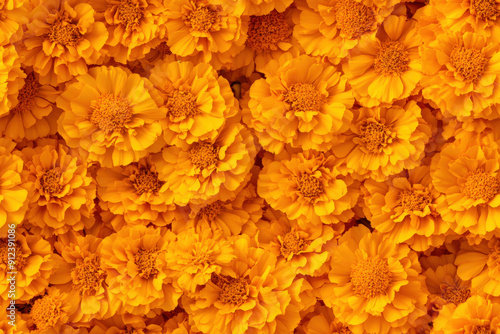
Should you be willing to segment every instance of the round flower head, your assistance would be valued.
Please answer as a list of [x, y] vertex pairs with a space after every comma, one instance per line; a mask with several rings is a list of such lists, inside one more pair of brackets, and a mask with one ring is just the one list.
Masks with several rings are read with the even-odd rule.
[[174, 309], [181, 294], [172, 284], [172, 278], [167, 275], [167, 269], [163, 254], [169, 242], [175, 241], [175, 234], [163, 228], [156, 228], [139, 225], [133, 225], [125, 228], [107, 237], [102, 241], [101, 256], [101, 266], [107, 274], [105, 281], [111, 294], [122, 302], [122, 311], [139, 315], [147, 314], [150, 310], [158, 308], [165, 311], [169, 311]]
[[201, 204], [206, 201], [227, 200], [234, 197], [234, 191], [241, 189], [242, 183], [247, 180], [247, 176], [254, 163], [256, 152], [253, 135], [239, 123], [229, 122], [222, 130], [217, 137], [211, 140], [202, 140], [194, 142], [190, 145], [184, 144], [180, 147], [171, 146], [163, 149], [162, 153], [155, 162], [160, 179], [165, 181], [169, 190], [174, 193], [174, 203], [179, 205], [194, 204]]
[[238, 110], [238, 104], [226, 79], [219, 76], [213, 67], [204, 63], [194, 64], [190, 62], [176, 62], [167, 58], [158, 64], [151, 71], [150, 80], [162, 95], [165, 101], [164, 106], [168, 115], [163, 121], [163, 137], [168, 145], [178, 145], [182, 142], [190, 144], [200, 140], [211, 140], [217, 136], [224, 124], [226, 119], [235, 115]]
[[90, 64], [95, 64], [101, 56], [100, 51], [109, 35], [104, 23], [95, 21], [95, 12], [90, 4], [80, 2], [76, 0], [47, 0], [36, 7], [29, 15], [30, 19], [23, 37], [24, 41], [21, 46], [20, 54], [23, 60], [23, 65], [32, 66], [34, 71], [40, 74], [40, 83], [55, 86], [61, 83], [71, 80], [74, 76], [86, 73]]
[[327, 283], [321, 287], [320, 294], [326, 306], [331, 307], [338, 320], [348, 325], [353, 333], [404, 333], [408, 331], [418, 318], [426, 314], [427, 290], [425, 284], [425, 277], [420, 275], [421, 269], [416, 252], [410, 250], [408, 246], [403, 244], [397, 245], [391, 240], [385, 239], [377, 232], [370, 233], [365, 226], [360, 225], [352, 228], [343, 236], [339, 240], [339, 246], [332, 252], [332, 267], [328, 276], [331, 283]]
[[156, 142], [162, 131], [159, 121], [165, 116], [165, 111], [159, 107], [163, 100], [149, 80], [118, 67], [107, 67], [103, 66], [89, 69], [88, 73], [76, 77], [76, 81], [66, 87], [65, 91], [58, 97], [57, 104], [63, 111], [58, 123], [58, 129], [59, 133], [70, 147], [80, 149], [88, 155], [88, 161], [97, 161], [104, 167], [110, 167], [128, 164], [134, 162], [147, 155], [149, 148]]
[[27, 1], [21, 0], [12, 0], [8, 1], [2, 1], [0, 4], [0, 45], [4, 45], [17, 42], [22, 36], [22, 25], [26, 23], [27, 19]]
[[383, 103], [391, 103], [396, 100], [408, 97], [416, 88], [422, 76], [420, 56], [418, 50], [421, 40], [415, 27], [415, 21], [406, 21], [406, 16], [396, 16], [392, 15], [385, 19], [375, 38], [365, 35], [361, 38], [357, 46], [352, 49], [347, 64], [344, 68], [355, 95], [362, 105], [369, 107]]
[[424, 156], [425, 145], [431, 135], [431, 129], [422, 117], [420, 108], [415, 101], [402, 101], [389, 106], [354, 109], [354, 119], [349, 131], [343, 137], [332, 149], [335, 155], [343, 159], [343, 168], [354, 177], [360, 179], [372, 178], [378, 181], [384, 181], [390, 176], [398, 173], [405, 169], [411, 169], [417, 167]]
[[87, 168], [87, 163], [63, 144], [54, 140], [49, 142], [40, 141], [38, 146], [34, 148], [28, 147], [22, 150], [19, 154], [25, 162], [24, 171], [29, 186], [33, 191], [28, 200], [29, 206], [25, 218], [27, 223], [31, 224], [34, 229], [46, 237], [56, 234], [62, 234], [70, 230], [79, 231], [94, 224], [94, 217], [92, 211], [94, 207], [94, 199], [96, 195], [96, 185]]
[[339, 162], [333, 155], [326, 153], [320, 153], [313, 151], [305, 151], [279, 160], [266, 162], [262, 171], [259, 175], [257, 192], [274, 209], [284, 212], [289, 220], [297, 220], [300, 227], [307, 227], [308, 225], [333, 224], [334, 230], [341, 233], [344, 229], [343, 223], [353, 217], [354, 213], [351, 209], [356, 204], [359, 193], [359, 185], [349, 176], [342, 175], [337, 169]]
[[19, 91], [23, 85], [23, 79], [27, 76], [21, 69], [21, 64], [16, 48], [12, 45], [7, 45], [5, 46], [0, 46], [0, 116], [4, 116], [8, 114], [10, 109], [18, 103], [18, 99]]
[[254, 130], [263, 148], [271, 153], [280, 153], [288, 143], [295, 148], [299, 147], [305, 150], [313, 149], [326, 152], [332, 145], [336, 135], [347, 130], [352, 118], [352, 114], [348, 109], [352, 107], [354, 101], [351, 91], [346, 89], [346, 77], [341, 75], [333, 66], [306, 55], [293, 59], [286, 53], [277, 60], [271, 60], [264, 71], [266, 78], [255, 81], [246, 95], [243, 102], [243, 121]]

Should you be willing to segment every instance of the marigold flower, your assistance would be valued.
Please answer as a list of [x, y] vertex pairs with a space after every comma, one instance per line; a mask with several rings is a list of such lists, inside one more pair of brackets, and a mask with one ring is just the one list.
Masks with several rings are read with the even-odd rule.
[[147, 155], [149, 148], [156, 142], [162, 131], [159, 121], [165, 117], [165, 111], [159, 107], [163, 100], [149, 80], [122, 68], [101, 66], [89, 69], [88, 73], [76, 77], [76, 82], [68, 85], [63, 93], [57, 98], [57, 106], [64, 110], [58, 122], [58, 129], [59, 133], [70, 147], [79, 148], [88, 154], [88, 161], [97, 161], [104, 167], [110, 167], [130, 164]]
[[326, 306], [331, 307], [338, 320], [348, 325], [353, 333], [403, 333], [409, 330], [418, 318], [426, 314], [427, 290], [425, 284], [425, 277], [420, 275], [421, 269], [416, 252], [410, 250], [408, 246], [403, 244], [397, 245], [376, 232], [371, 233], [365, 226], [360, 225], [351, 229], [339, 239], [339, 245], [332, 255], [332, 267], [328, 277], [332, 284], [326, 284], [321, 287], [320, 293]]
[[34, 71], [40, 74], [40, 83], [54, 86], [70, 80], [75, 76], [87, 73], [88, 65], [96, 64], [101, 56], [100, 52], [108, 36], [108, 32], [104, 23], [95, 21], [95, 12], [90, 4], [80, 2], [76, 0], [47, 0], [37, 6], [30, 14], [30, 19], [23, 37], [24, 41], [19, 53], [25, 66], [32, 66]]
[[208, 200], [212, 201], [219, 200], [224, 201], [234, 197], [234, 192], [241, 187], [253, 165], [256, 154], [256, 149], [252, 134], [240, 124], [231, 122], [224, 127], [217, 137], [211, 140], [202, 140], [194, 142], [190, 145], [184, 144], [180, 147], [171, 146], [163, 149], [161, 156], [154, 161], [160, 178], [166, 182], [168, 189], [174, 193], [174, 202], [178, 205], [186, 205], [187, 203], [200, 204]]
[[343, 324], [336, 319], [331, 308], [324, 306], [318, 306], [315, 311], [315, 315], [310, 318], [308, 322], [304, 324], [303, 329], [305, 334], [351, 334], [352, 332], [347, 325]]
[[284, 148], [286, 144], [306, 150], [312, 149], [322, 151], [328, 150], [333, 144], [335, 136], [347, 130], [352, 119], [352, 113], [349, 109], [354, 101], [351, 91], [346, 89], [346, 77], [341, 75], [333, 66], [306, 55], [293, 59], [286, 53], [278, 60], [271, 60], [265, 70], [266, 79], [260, 79], [254, 82], [243, 101], [243, 121], [254, 130], [263, 148], [271, 153], [280, 153]]
[[21, 0], [13, 0], [9, 1], [3, 1], [0, 5], [0, 45], [5, 45], [10, 43], [14, 43], [21, 39], [23, 31], [22, 30], [22, 25], [26, 23], [27, 21], [26, 17], [28, 12], [27, 7], [27, 1]]
[[40, 141], [36, 148], [27, 147], [19, 153], [25, 163], [23, 174], [26, 175], [28, 186], [33, 190], [33, 194], [29, 196], [29, 206], [25, 218], [32, 228], [47, 237], [56, 234], [62, 234], [70, 230], [79, 231], [94, 224], [94, 219], [92, 211], [94, 207], [94, 199], [96, 195], [96, 185], [87, 168], [87, 163], [63, 144], [54, 141]]
[[134, 316], [127, 314], [127, 317], [120, 315], [116, 315], [105, 320], [99, 320], [92, 322], [95, 324], [92, 328], [89, 334], [111, 334], [120, 333], [157, 334], [165, 334], [162, 330], [161, 324], [148, 324], [149, 321], [147, 321], [141, 317]]
[[334, 145], [332, 150], [336, 156], [344, 160], [343, 168], [354, 177], [359, 179], [370, 178], [379, 181], [384, 181], [390, 176], [398, 173], [405, 169], [411, 169], [417, 167], [424, 156], [424, 148], [431, 135], [431, 129], [422, 117], [420, 108], [414, 100], [402, 101], [389, 106], [354, 109], [354, 119], [350, 129], [340, 141]]
[[415, 27], [415, 21], [406, 21], [406, 17], [391, 15], [385, 19], [375, 38], [367, 35], [362, 36], [357, 45], [351, 50], [348, 62], [344, 69], [358, 101], [367, 108], [384, 103], [391, 103], [396, 100], [406, 98], [415, 91], [419, 89], [417, 85], [423, 75], [421, 71], [421, 60], [418, 49], [421, 43], [421, 39]]
[[167, 269], [163, 254], [169, 242], [173, 242], [176, 238], [173, 233], [163, 228], [156, 228], [139, 225], [132, 225], [124, 228], [118, 232], [107, 237], [102, 241], [101, 256], [101, 266], [107, 274], [105, 281], [111, 294], [122, 302], [121, 309], [125, 312], [141, 315], [148, 313], [152, 309], [158, 308], [168, 312], [174, 309], [181, 294], [172, 284], [172, 278], [166, 274]]
[[299, 226], [304, 227], [321, 224], [333, 224], [334, 230], [340, 233], [344, 230], [343, 223], [355, 216], [352, 207], [356, 204], [359, 193], [358, 183], [349, 176], [342, 175], [338, 170], [339, 161], [332, 154], [320, 153], [313, 151], [306, 151], [302, 153], [294, 154], [280, 160], [265, 162], [263, 170], [259, 175], [257, 192], [274, 209], [284, 212], [289, 219], [298, 221]]
[[238, 15], [262, 15], [269, 14], [271, 11], [276, 10], [281, 13], [288, 7], [292, 4], [293, 0], [233, 0], [229, 1], [221, 0], [210, 0], [210, 3], [222, 6], [225, 10], [233, 12]]
[[194, 64], [190, 62], [174, 62], [164, 61], [157, 64], [151, 71], [150, 79], [154, 86], [158, 89], [165, 101], [164, 106], [167, 112], [167, 116], [163, 121], [163, 136], [167, 144], [179, 146], [182, 141], [191, 144], [200, 140], [211, 140], [216, 137], [225, 123], [226, 119], [235, 115], [238, 110], [238, 104], [226, 79], [219, 76], [213, 67], [204, 63]]
[[0, 46], [0, 117], [6, 115], [12, 107], [17, 104], [19, 91], [23, 85], [23, 79], [27, 76], [21, 69], [21, 63], [17, 52], [13, 45], [7, 45], [5, 46]]

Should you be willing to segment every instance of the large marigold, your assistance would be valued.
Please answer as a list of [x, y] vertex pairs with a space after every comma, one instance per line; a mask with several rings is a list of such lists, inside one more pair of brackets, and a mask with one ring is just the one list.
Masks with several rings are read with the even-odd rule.
[[272, 208], [284, 212], [289, 219], [298, 221], [299, 226], [326, 224], [333, 224], [336, 232], [342, 232], [344, 228], [343, 224], [355, 215], [352, 209], [357, 201], [359, 193], [359, 183], [355, 181], [349, 176], [342, 175], [338, 170], [339, 161], [330, 153], [320, 153], [313, 151], [305, 151], [302, 153], [294, 154], [275, 161], [265, 161], [263, 169], [259, 176], [257, 191], [260, 196], [265, 199]]
[[397, 245], [391, 240], [385, 239], [377, 232], [370, 233], [368, 229], [361, 225], [351, 229], [339, 239], [339, 247], [332, 252], [332, 266], [328, 277], [331, 283], [327, 283], [321, 287], [320, 293], [323, 300], [326, 305], [333, 308], [334, 313], [338, 320], [348, 325], [353, 333], [404, 333], [410, 329], [418, 318], [426, 314], [426, 303], [428, 294], [425, 284], [425, 277], [420, 274], [421, 270], [417, 254], [404, 244]]
[[241, 189], [242, 183], [247, 180], [247, 176], [253, 165], [256, 154], [256, 149], [253, 136], [244, 126], [238, 123], [230, 122], [221, 130], [217, 137], [211, 140], [202, 140], [194, 142], [190, 145], [184, 144], [180, 147], [173, 146], [163, 149], [162, 154], [155, 161], [160, 179], [165, 180], [168, 188], [174, 195], [174, 203], [179, 205], [194, 204], [201, 204], [208, 200], [212, 201], [219, 200], [224, 201], [234, 197], [234, 191]]
[[96, 185], [88, 170], [87, 163], [63, 144], [55, 140], [47, 141], [40, 140], [36, 148], [27, 147], [18, 154], [23, 158], [25, 164], [23, 173], [27, 175], [27, 182], [29, 186], [33, 190], [33, 194], [29, 196], [29, 207], [25, 217], [26, 221], [39, 233], [47, 237], [57, 234], [63, 234], [71, 229], [77, 231], [94, 224], [93, 208], [96, 195]]
[[172, 278], [167, 275], [166, 263], [163, 255], [169, 242], [175, 241], [175, 234], [163, 228], [156, 228], [139, 225], [133, 225], [125, 228], [107, 237], [102, 241], [101, 256], [101, 267], [107, 272], [105, 282], [111, 294], [122, 302], [121, 308], [123, 312], [141, 315], [146, 314], [151, 310], [157, 308], [167, 311], [173, 310], [177, 305], [181, 292], [172, 286]]
[[415, 101], [411, 100], [406, 102], [404, 100], [388, 106], [354, 109], [354, 119], [350, 129], [345, 135], [342, 140], [335, 144], [332, 150], [336, 156], [343, 159], [346, 170], [354, 177], [361, 179], [372, 178], [378, 181], [384, 181], [390, 176], [398, 173], [405, 169], [411, 169], [417, 167], [424, 156], [425, 145], [431, 136], [431, 128], [422, 117], [420, 108]]
[[418, 48], [422, 42], [415, 26], [415, 21], [406, 21], [406, 17], [392, 15], [385, 19], [375, 38], [366, 35], [361, 38], [357, 46], [351, 50], [347, 64], [344, 68], [357, 100], [363, 105], [369, 107], [383, 103], [391, 103], [396, 100], [406, 98], [413, 92], [419, 89], [417, 85], [423, 75], [421, 71], [421, 59]]
[[5, 46], [0, 46], [0, 117], [8, 114], [10, 109], [18, 103], [18, 99], [19, 91], [23, 85], [23, 80], [27, 76], [21, 69], [21, 63], [16, 48], [12, 45], [7, 45]]
[[154, 86], [158, 89], [165, 101], [164, 106], [168, 115], [163, 121], [163, 137], [168, 145], [179, 145], [182, 141], [191, 144], [200, 140], [210, 140], [215, 138], [225, 123], [226, 119], [235, 115], [238, 110], [238, 103], [233, 94], [229, 84], [225, 78], [219, 76], [213, 67], [204, 63], [194, 64], [190, 62], [182, 62], [170, 61], [167, 57], [166, 61], [158, 63], [151, 71], [150, 79]]
[[66, 87], [65, 91], [57, 98], [57, 105], [64, 111], [58, 121], [58, 129], [59, 133], [70, 147], [79, 148], [88, 154], [88, 160], [100, 162], [102, 167], [110, 167], [128, 164], [134, 162], [147, 155], [149, 149], [157, 140], [161, 133], [162, 129], [159, 121], [165, 117], [165, 111], [159, 107], [163, 100], [149, 80], [122, 68], [101, 66], [92, 68], [85, 74], [76, 77], [76, 81]]
[[90, 4], [80, 2], [76, 0], [47, 0], [37, 6], [30, 14], [30, 21], [27, 25], [20, 53], [24, 65], [33, 67], [34, 71], [40, 74], [40, 83], [54, 86], [70, 80], [75, 76], [86, 73], [89, 65], [97, 63], [101, 55], [100, 51], [109, 35], [104, 23], [95, 21], [95, 12]]
[[278, 265], [276, 257], [269, 252], [257, 247], [254, 242], [245, 234], [234, 240], [234, 248], [236, 259], [231, 265], [223, 268], [220, 274], [213, 274], [209, 282], [195, 295], [183, 298], [183, 305], [197, 329], [205, 333], [233, 333], [237, 334], [248, 333], [273, 333], [276, 326], [276, 317], [284, 313], [291, 300], [288, 290], [295, 275], [291, 267], [284, 264]]
[[329, 64], [305, 55], [293, 59], [291, 55], [285, 54], [277, 60], [271, 60], [264, 72], [266, 78], [255, 81], [251, 87], [243, 102], [243, 121], [255, 131], [260, 143], [264, 149], [273, 153], [280, 153], [284, 148], [286, 144], [306, 150], [311, 149], [322, 151], [328, 150], [333, 144], [336, 135], [347, 130], [352, 119], [352, 113], [349, 109], [353, 104], [352, 92], [346, 88], [346, 77]]
[[497, 101], [500, 95], [500, 58], [499, 45], [496, 39], [469, 32], [452, 34], [443, 32], [438, 34], [435, 40], [422, 46], [423, 70], [426, 75], [421, 81], [423, 87], [422, 96], [433, 101], [443, 110], [461, 120], [468, 118], [485, 118], [492, 119], [500, 117]]

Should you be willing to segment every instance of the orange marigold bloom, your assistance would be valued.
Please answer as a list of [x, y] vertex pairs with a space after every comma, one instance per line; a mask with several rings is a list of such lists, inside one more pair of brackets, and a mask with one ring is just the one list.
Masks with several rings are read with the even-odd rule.
[[407, 102], [403, 101], [396, 103], [391, 106], [384, 106], [369, 108], [354, 109], [354, 119], [350, 129], [345, 135], [342, 140], [335, 144], [332, 150], [334, 154], [344, 160], [344, 168], [354, 177], [359, 179], [372, 178], [378, 181], [384, 181], [390, 176], [398, 173], [405, 169], [411, 169], [417, 167], [424, 156], [425, 145], [431, 136], [431, 129], [422, 117], [420, 108], [414, 100]]
[[404, 244], [397, 245], [391, 240], [385, 239], [377, 232], [370, 233], [365, 226], [361, 225], [351, 229], [339, 239], [339, 247], [332, 252], [332, 267], [328, 277], [332, 284], [327, 283], [321, 287], [320, 293], [326, 306], [331, 307], [338, 320], [348, 325], [353, 333], [404, 333], [410, 329], [418, 318], [426, 314], [426, 303], [428, 294], [425, 284], [425, 277], [420, 274], [421, 270], [417, 254]]
[[10, 109], [18, 103], [18, 97], [19, 91], [23, 85], [23, 80], [27, 76], [21, 69], [21, 64], [16, 48], [12, 45], [7, 45], [5, 46], [0, 46], [0, 117], [8, 114]]
[[96, 187], [95, 182], [88, 171], [86, 162], [64, 145], [55, 140], [51, 141], [40, 141], [38, 146], [34, 148], [28, 147], [22, 150], [19, 154], [25, 162], [24, 173], [27, 177], [28, 186], [34, 191], [29, 197], [29, 207], [25, 217], [26, 221], [31, 225], [33, 230], [47, 237], [57, 234], [62, 234], [70, 230], [79, 231], [94, 224], [93, 210], [96, 193]]
[[220, 274], [213, 274], [210, 280], [198, 294], [189, 297], [185, 295], [183, 299], [183, 304], [197, 330], [209, 334], [222, 333], [273, 333], [276, 326], [276, 316], [284, 313], [291, 300], [288, 290], [295, 275], [291, 267], [284, 264], [279, 265], [275, 256], [261, 248], [256, 247], [255, 243], [247, 235], [242, 235], [234, 240], [234, 249], [237, 259], [229, 266], [223, 268]]
[[201, 204], [207, 201], [219, 200], [224, 201], [234, 197], [234, 191], [241, 189], [242, 183], [247, 180], [247, 176], [254, 163], [254, 159], [256, 155], [256, 149], [253, 137], [249, 130], [238, 123], [231, 122], [226, 124], [218, 136], [211, 140], [202, 140], [194, 142], [190, 145], [184, 144], [180, 147], [171, 146], [163, 149], [162, 154], [154, 162], [157, 167], [160, 179], [165, 180], [168, 188], [174, 195], [174, 203], [179, 205], [194, 204]]
[[13, 140], [20, 141], [24, 139], [33, 140], [50, 135], [57, 133], [57, 119], [60, 114], [60, 110], [54, 107], [56, 99], [59, 93], [55, 88], [49, 85], [42, 85], [39, 81], [39, 75], [33, 72], [31, 68], [23, 69], [28, 75], [24, 79], [24, 85], [20, 88], [16, 103], [11, 108], [9, 114], [0, 118], [0, 134]]
[[192, 56], [196, 56], [200, 62], [211, 63], [216, 69], [220, 69], [224, 64], [229, 64], [232, 58], [242, 50], [247, 36], [248, 22], [248, 17], [239, 15], [229, 10], [225, 9], [220, 5], [213, 4], [207, 0], [173, 0], [168, 3], [167, 15], [168, 19], [166, 25], [169, 32], [167, 43], [172, 53], [183, 57]]
[[434, 187], [444, 195], [445, 200], [437, 206], [437, 210], [445, 220], [451, 224], [451, 229], [460, 234], [468, 231], [473, 234], [483, 236], [487, 233], [495, 231], [500, 225], [500, 151], [497, 144], [493, 144], [488, 147], [476, 144], [472, 145], [469, 141], [457, 141], [445, 146], [440, 153], [433, 158], [431, 166], [431, 176]]
[[170, 145], [179, 145], [182, 141], [191, 144], [200, 140], [211, 140], [216, 137], [225, 123], [226, 119], [235, 115], [238, 111], [238, 103], [233, 94], [229, 84], [225, 78], [219, 76], [213, 67], [204, 63], [194, 64], [190, 62], [171, 62], [167, 57], [166, 61], [158, 63], [151, 71], [150, 79], [154, 86], [158, 89], [165, 101], [164, 106], [168, 115], [162, 122], [164, 140]]
[[[38, 235], [34, 235], [23, 228], [18, 227], [15, 233], [16, 240], [13, 242], [6, 238], [0, 238], [0, 294], [4, 300], [10, 300], [9, 295], [13, 291], [9, 291], [10, 283], [6, 280], [13, 275], [8, 275], [7, 272], [16, 272], [15, 283], [15, 297], [16, 303], [20, 301], [27, 301], [36, 296], [43, 293], [48, 286], [50, 277], [53, 271], [54, 264], [52, 260], [52, 246]], [[9, 256], [13, 253], [11, 248], [15, 248], [15, 258], [13, 259]], [[8, 260], [14, 260], [13, 264]]]
[[92, 68], [87, 73], [76, 77], [76, 81], [66, 87], [65, 91], [57, 98], [57, 106], [64, 110], [58, 122], [58, 129], [59, 133], [70, 147], [79, 148], [88, 155], [88, 161], [97, 161], [104, 167], [110, 167], [130, 164], [147, 155], [149, 149], [157, 140], [161, 133], [162, 129], [159, 121], [165, 117], [165, 111], [159, 107], [163, 100], [149, 80], [122, 68], [101, 66]]
[[0, 4], [0, 45], [5, 45], [10, 43], [14, 43], [21, 39], [23, 31], [22, 30], [22, 25], [26, 23], [27, 19], [26, 17], [28, 12], [27, 7], [28, 1], [22, 0], [10, 0], [6, 1], [2, 1]]
[[346, 77], [341, 75], [333, 66], [306, 55], [293, 59], [291, 55], [285, 54], [277, 60], [271, 60], [264, 72], [266, 78], [255, 81], [246, 95], [243, 102], [243, 121], [255, 131], [260, 143], [264, 149], [273, 153], [280, 153], [288, 143], [295, 148], [299, 147], [305, 150], [312, 149], [322, 151], [328, 150], [333, 144], [336, 135], [347, 130], [352, 120], [352, 114], [349, 110], [352, 106], [354, 101], [351, 91], [346, 89]]
[[293, 0], [232, 0], [228, 1], [224, 0], [210, 0], [210, 3], [222, 6], [225, 10], [233, 12], [238, 15], [262, 15], [269, 14], [272, 10], [276, 10], [281, 13], [286, 10], [286, 8], [290, 6]]
[[500, 117], [498, 106], [500, 74], [500, 47], [496, 39], [469, 32], [461, 34], [448, 34], [443, 32], [437, 35], [436, 39], [422, 47], [422, 53], [424, 66], [423, 70], [426, 75], [421, 81], [423, 96], [435, 102], [438, 107], [461, 120], [468, 118], [485, 118], [492, 119]]
[[313, 151], [305, 151], [274, 161], [265, 161], [263, 170], [259, 175], [257, 192], [274, 209], [284, 212], [289, 219], [298, 221], [299, 226], [306, 227], [310, 225], [333, 224], [334, 230], [340, 233], [344, 230], [343, 224], [355, 215], [352, 209], [357, 201], [359, 193], [359, 184], [350, 177], [342, 175], [338, 170], [339, 161], [332, 154], [320, 153]]
[[34, 71], [40, 74], [40, 83], [55, 86], [61, 83], [71, 80], [74, 76], [86, 73], [88, 69], [88, 65], [95, 64], [101, 56], [100, 51], [109, 35], [104, 23], [95, 21], [95, 12], [90, 4], [80, 2], [76, 0], [47, 0], [37, 6], [30, 14], [30, 21], [24, 34], [20, 55], [25, 66], [32, 66]]
[[175, 241], [175, 234], [163, 228], [156, 228], [139, 225], [125, 227], [118, 232], [107, 237], [102, 241], [101, 256], [101, 266], [105, 271], [107, 276], [105, 281], [111, 294], [122, 302], [121, 311], [139, 315], [147, 314], [151, 310], [157, 308], [166, 311], [173, 310], [177, 305], [181, 292], [174, 288], [172, 284], [172, 278], [167, 275], [167, 268], [163, 255], [169, 242]]
[[437, 247], [444, 243], [447, 234], [450, 228], [448, 224], [444, 222], [436, 208], [440, 199], [441, 193], [434, 188], [429, 172], [429, 167], [421, 166], [407, 172], [409, 176], [393, 177], [383, 183], [368, 179], [364, 182], [363, 189], [364, 194], [363, 198], [366, 206], [364, 212], [372, 227], [391, 240], [396, 243], [406, 243], [413, 249], [417, 251], [425, 251], [432, 246]]
[[415, 21], [406, 21], [406, 17], [392, 15], [385, 19], [375, 38], [367, 35], [362, 36], [357, 46], [352, 49], [348, 60], [344, 69], [358, 101], [363, 105], [369, 107], [385, 103], [391, 103], [396, 100], [406, 98], [415, 91], [419, 89], [417, 85], [423, 75], [421, 71], [421, 61], [418, 49], [421, 43], [421, 39], [415, 27]]

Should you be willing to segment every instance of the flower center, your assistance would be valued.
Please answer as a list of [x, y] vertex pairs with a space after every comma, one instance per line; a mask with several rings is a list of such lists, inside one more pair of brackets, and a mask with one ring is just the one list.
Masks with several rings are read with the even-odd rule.
[[184, 89], [180, 89], [172, 92], [168, 97], [165, 105], [168, 110], [168, 114], [177, 117], [191, 117], [198, 113], [198, 110], [196, 101], [196, 97], [192, 95], [190, 91]]
[[[16, 241], [15, 244], [15, 259], [8, 257], [13, 253], [7, 249], [9, 248], [13, 248], [8, 246], [8, 240], [5, 238], [0, 239], [0, 261], [8, 267], [13, 267], [9, 265], [9, 259], [14, 261], [14, 266], [18, 272], [25, 267], [26, 262], [26, 258], [23, 254], [21, 245]], [[8, 271], [15, 271], [9, 269]]]
[[491, 329], [489, 325], [481, 326], [477, 326], [475, 325], [472, 329], [470, 333], [473, 334], [490, 334], [494, 333]]
[[198, 221], [201, 220], [205, 220], [209, 222], [211, 222], [222, 212], [224, 208], [223, 203], [219, 200], [216, 201], [204, 207], [197, 213], [196, 218]]
[[481, 51], [477, 49], [472, 49], [466, 48], [462, 46], [456, 46], [452, 51], [450, 55], [450, 61], [456, 72], [462, 77], [464, 81], [469, 82], [476, 82], [480, 79], [486, 68], [489, 59], [485, 57]]
[[477, 17], [482, 20], [495, 20], [500, 11], [496, 0], [470, 0], [470, 10], [471, 14]]
[[73, 268], [71, 274], [73, 281], [73, 288], [80, 291], [80, 294], [95, 295], [98, 291], [104, 281], [106, 275], [104, 270], [100, 266], [100, 259], [98, 255], [94, 254], [91, 254], [83, 259], [77, 259], [75, 268]]
[[280, 13], [274, 10], [272, 12], [266, 15], [258, 16], [251, 16], [248, 31], [248, 36], [246, 43], [249, 47], [258, 53], [269, 51], [279, 50], [278, 44], [280, 43], [289, 42], [293, 29], [287, 22], [284, 13]]
[[61, 192], [64, 187], [61, 183], [61, 179], [62, 171], [58, 166], [49, 170], [45, 171], [40, 180], [40, 184], [44, 192], [50, 194], [56, 194]]
[[66, 46], [73, 46], [82, 39], [82, 35], [79, 30], [77, 25], [67, 21], [63, 19], [64, 20], [57, 20], [50, 28], [49, 34], [47, 32], [46, 38], [50, 40], [51, 42], [60, 44]]
[[371, 30], [375, 21], [375, 16], [373, 11], [370, 7], [366, 6], [360, 2], [352, 0], [338, 0], [335, 4], [335, 12], [337, 25], [340, 30], [341, 34], [349, 39], [356, 39], [365, 33]]
[[322, 183], [319, 179], [309, 174], [304, 173], [297, 179], [298, 189], [304, 197], [312, 199], [317, 197], [324, 192]]
[[471, 295], [471, 293], [469, 289], [459, 283], [454, 284], [456, 285], [451, 286], [447, 284], [442, 284], [440, 287], [442, 292], [441, 296], [446, 302], [451, 303], [458, 305], [466, 301]]
[[156, 267], [156, 262], [159, 252], [156, 248], [148, 249], [148, 250], [141, 248], [135, 256], [135, 263], [138, 267], [139, 275], [145, 279], [149, 279], [151, 277], [155, 277], [160, 272]]
[[132, 118], [132, 109], [128, 100], [128, 99], [112, 94], [103, 94], [98, 98], [91, 102], [90, 108], [91, 110], [90, 117], [90, 121], [103, 131], [109, 134], [115, 131], [122, 132], [125, 130], [125, 126]]
[[326, 99], [312, 84], [306, 83], [298, 83], [292, 85], [287, 92], [283, 94], [284, 98], [284, 102], [288, 103], [291, 109], [295, 112], [316, 111], [320, 111], [324, 104]]
[[54, 326], [58, 321], [60, 317], [61, 311], [62, 303], [59, 296], [55, 296], [45, 295], [44, 297], [35, 301], [32, 307], [30, 314], [33, 322], [37, 330], [43, 331], [48, 329]]
[[416, 211], [420, 211], [424, 210], [426, 206], [432, 202], [432, 199], [428, 192], [416, 190], [405, 190], [399, 193], [399, 201], [404, 211], [409, 212]]
[[126, 1], [122, 1], [117, 9], [117, 18], [126, 26], [126, 30], [134, 29], [138, 26], [140, 21], [144, 16], [143, 10], [138, 2], [131, 0]]
[[203, 32], [208, 32], [214, 23], [215, 24], [218, 18], [218, 12], [206, 6], [199, 6], [188, 15], [186, 20], [186, 24], [196, 31]]
[[212, 274], [211, 281], [221, 289], [219, 296], [219, 300], [224, 303], [228, 303], [233, 305], [238, 306], [244, 303], [248, 299], [247, 282], [242, 278], [233, 278], [229, 276]]
[[374, 68], [377, 73], [381, 73], [385, 75], [400, 75], [409, 69], [409, 58], [408, 53], [405, 48], [400, 42], [396, 41], [389, 41], [391, 40], [382, 43], [379, 51], [374, 61]]
[[483, 171], [476, 171], [470, 173], [467, 177], [465, 183], [461, 187], [461, 192], [465, 195], [475, 200], [479, 200], [481, 199], [487, 202], [495, 197], [500, 191], [500, 181], [498, 178]]
[[297, 254], [309, 245], [310, 241], [303, 240], [299, 235], [299, 232], [293, 229], [278, 238], [281, 243], [281, 253], [286, 259], [292, 254]]
[[353, 265], [350, 274], [352, 284], [354, 292], [358, 295], [370, 299], [380, 295], [385, 294], [391, 283], [392, 279], [388, 266], [387, 261], [379, 258], [379, 256], [362, 260]]
[[142, 166], [139, 166], [135, 172], [129, 177], [135, 189], [135, 192], [140, 195], [144, 193], [152, 193], [157, 194], [159, 190], [165, 182], [158, 180], [158, 173], [150, 171], [149, 169]]
[[383, 147], [385, 147], [392, 142], [391, 132], [388, 127], [375, 121], [368, 121], [360, 127], [360, 130], [358, 136], [366, 149], [367, 150], [372, 153], [376, 153], [380, 152]]
[[39, 87], [41, 86], [37, 80], [36, 80], [33, 72], [30, 72], [25, 79], [24, 85], [19, 92], [18, 97], [18, 104], [12, 109], [12, 113], [25, 112], [30, 112], [32, 108], [33, 103], [33, 99], [37, 96]]
[[213, 165], [218, 161], [219, 147], [206, 142], [196, 142], [191, 145], [189, 152], [189, 157], [191, 162], [196, 166], [201, 169], [203, 169]]

